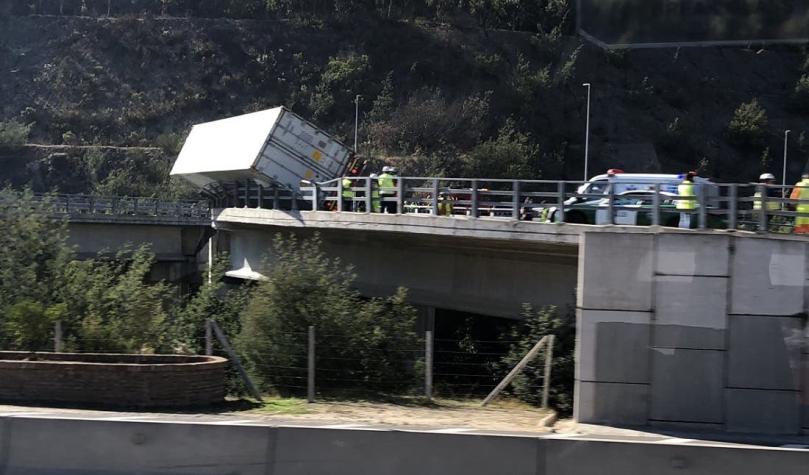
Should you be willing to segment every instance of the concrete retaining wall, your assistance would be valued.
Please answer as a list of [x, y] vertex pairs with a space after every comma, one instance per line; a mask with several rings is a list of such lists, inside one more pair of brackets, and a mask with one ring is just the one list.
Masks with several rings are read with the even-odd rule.
[[109, 407], [165, 407], [202, 406], [222, 402], [225, 395], [224, 379], [227, 360], [219, 357], [198, 356], [88, 354], [0, 352], [0, 401], [24, 403], [40, 402], [80, 404]]
[[686, 473], [697, 475], [756, 475], [776, 472], [780, 475], [803, 475], [809, 462], [809, 451], [787, 449], [625, 442], [597, 440], [575, 440], [546, 437], [464, 434], [443, 434], [380, 430], [345, 430], [316, 428], [134, 422], [7, 417], [0, 419], [0, 473], [9, 475], [138, 474], [384, 475], [440, 475], [453, 474], [476, 475], [580, 475], [602, 473], [629, 475], [672, 475]]
[[809, 358], [807, 354], [807, 266], [807, 243], [797, 240], [695, 233], [638, 234], [633, 233], [585, 233], [581, 244], [577, 303], [578, 333], [575, 417], [582, 422], [633, 425], [673, 425], [738, 432], [797, 433], [809, 429]]

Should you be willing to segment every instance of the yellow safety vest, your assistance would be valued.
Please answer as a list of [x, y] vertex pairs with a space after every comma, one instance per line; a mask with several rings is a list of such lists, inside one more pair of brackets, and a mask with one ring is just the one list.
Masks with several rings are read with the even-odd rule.
[[[757, 192], [753, 195], [754, 201], [753, 210], [761, 210], [762, 206], [761, 193]], [[766, 209], [770, 211], [779, 210], [779, 202], [772, 200], [768, 200], [766, 203]]]
[[372, 200], [372, 212], [377, 213], [381, 211], [380, 193], [378, 188], [372, 184], [371, 196]]
[[[809, 200], [809, 179], [803, 179], [795, 185], [791, 194], [790, 198], [796, 200]], [[797, 204], [796, 209], [797, 213], [809, 213], [809, 202]], [[809, 220], [809, 217], [805, 218], [798, 217], [800, 219]]]
[[[684, 180], [678, 187], [678, 195], [681, 197], [695, 197], [694, 188], [694, 183], [688, 180]], [[678, 200], [676, 203], [676, 209], [681, 210], [692, 210], [697, 208], [697, 204], [696, 200]]]
[[354, 196], [354, 191], [350, 188], [352, 188], [352, 183], [351, 179], [345, 177], [342, 181], [342, 188], [343, 186], [342, 197], [345, 198], [353, 198]]
[[394, 176], [388, 173], [382, 173], [378, 178], [378, 184], [380, 188], [381, 195], [394, 195], [395, 193]]

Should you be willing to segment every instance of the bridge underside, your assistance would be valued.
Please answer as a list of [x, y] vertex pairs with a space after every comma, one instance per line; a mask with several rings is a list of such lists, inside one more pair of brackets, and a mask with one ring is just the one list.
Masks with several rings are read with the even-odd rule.
[[[292, 214], [266, 210], [227, 209], [215, 220], [220, 246], [229, 250], [231, 261], [230, 277], [256, 279], [272, 265], [273, 238], [279, 233], [292, 233], [303, 238], [319, 233], [328, 254], [354, 266], [357, 276], [356, 287], [367, 297], [390, 295], [400, 286], [408, 288], [410, 301], [414, 304], [500, 317], [518, 318], [523, 304], [569, 306], [575, 302], [578, 257], [577, 236], [551, 232], [531, 238], [521, 229], [511, 229], [494, 237], [486, 230], [487, 223], [477, 220], [459, 220], [446, 218], [413, 217], [402, 227], [402, 216], [344, 215], [335, 220], [336, 213], [308, 212]], [[328, 225], [318, 225], [324, 214], [328, 214]], [[399, 224], [388, 226], [386, 220], [396, 219]], [[392, 231], [409, 227], [406, 232]], [[499, 221], [495, 227], [504, 229]]]

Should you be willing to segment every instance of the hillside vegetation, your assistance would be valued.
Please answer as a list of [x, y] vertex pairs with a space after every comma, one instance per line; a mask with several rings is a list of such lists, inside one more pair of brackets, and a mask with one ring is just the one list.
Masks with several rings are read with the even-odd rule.
[[[0, 180], [73, 190], [166, 194], [172, 186], [157, 176], [154, 188], [100, 186], [108, 174], [115, 172], [122, 184], [145, 168], [166, 170], [192, 124], [283, 104], [349, 142], [353, 141], [354, 95], [361, 94], [360, 153], [398, 164], [404, 173], [554, 179], [582, 179], [586, 93], [581, 83], [592, 82], [591, 175], [613, 166], [632, 171], [681, 171], [692, 168], [717, 179], [751, 181], [763, 170], [780, 170], [783, 129], [791, 129], [790, 182], [804, 169], [809, 125], [809, 57], [800, 47], [666, 49], [610, 52], [592, 46], [572, 34], [570, 2], [562, 0], [540, 2], [360, 1], [159, 1], [111, 2], [111, 17], [106, 17], [107, 1], [66, 1], [59, 16], [58, 2], [6, 2], [0, 26], [0, 158], [16, 165], [0, 171]], [[63, 159], [86, 168], [89, 178], [76, 185], [75, 178], [42, 180], [50, 155], [18, 147], [21, 142], [68, 145]], [[70, 151], [81, 144], [160, 148], [164, 151], [134, 160], [157, 161], [155, 166], [131, 166], [134, 162], [105, 159], [86, 160], [86, 152]]]

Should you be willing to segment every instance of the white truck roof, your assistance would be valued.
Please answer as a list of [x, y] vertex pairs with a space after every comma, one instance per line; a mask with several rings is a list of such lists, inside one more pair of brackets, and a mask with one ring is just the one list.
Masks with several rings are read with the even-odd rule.
[[322, 130], [283, 107], [278, 107], [266, 110], [195, 125], [188, 136], [170, 174], [182, 177], [196, 186], [204, 189], [216, 183], [227, 183], [250, 180], [266, 185], [275, 185], [294, 190], [299, 188], [301, 180], [324, 181], [339, 177], [344, 173], [352, 154], [351, 150]]

